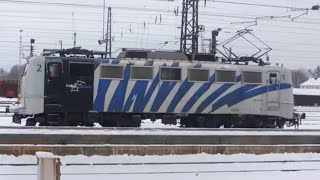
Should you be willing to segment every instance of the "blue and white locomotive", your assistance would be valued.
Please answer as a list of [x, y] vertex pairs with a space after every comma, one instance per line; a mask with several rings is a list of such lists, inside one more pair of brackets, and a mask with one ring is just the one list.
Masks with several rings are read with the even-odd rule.
[[281, 67], [275, 67], [264, 65], [250, 65], [229, 62], [207, 61], [199, 57], [193, 57], [191, 62], [190, 57], [178, 52], [162, 51], [136, 50], [125, 49], [116, 59], [95, 58], [90, 53], [85, 56], [70, 57], [56, 56], [40, 56], [30, 58], [23, 74], [19, 103], [9, 109], [14, 115], [13, 122], [19, 122], [22, 118], [29, 117], [26, 125], [34, 125], [38, 122], [42, 125], [92, 126], [96, 121], [105, 127], [139, 127], [142, 119], [161, 119], [163, 124], [176, 124], [179, 119], [183, 127], [204, 127], [208, 128], [229, 127], [282, 127], [287, 123], [292, 125], [296, 123], [293, 110], [294, 105], [291, 74], [289, 70]]

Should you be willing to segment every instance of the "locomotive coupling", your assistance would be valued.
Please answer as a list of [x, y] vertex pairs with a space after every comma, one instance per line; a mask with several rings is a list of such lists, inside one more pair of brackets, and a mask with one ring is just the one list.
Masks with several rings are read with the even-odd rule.
[[306, 119], [306, 113], [294, 113], [294, 125], [297, 129], [302, 123], [302, 119]]

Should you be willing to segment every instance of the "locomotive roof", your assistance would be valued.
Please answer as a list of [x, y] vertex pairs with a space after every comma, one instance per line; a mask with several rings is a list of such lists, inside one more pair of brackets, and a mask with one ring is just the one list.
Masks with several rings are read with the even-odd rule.
[[[286, 69], [280, 66], [260, 66], [256, 64], [247, 64], [249, 65], [243, 64], [237, 64], [228, 62], [212, 61], [202, 61], [196, 60], [192, 61], [184, 60], [177, 60], [167, 59], [169, 60], [163, 59], [143, 59], [145, 58], [137, 59], [133, 59], [129, 58], [123, 59], [119, 59], [115, 58], [110, 60], [116, 60], [120, 61], [124, 63], [139, 61], [140, 62], [150, 61], [159, 62], [179, 62], [181, 66], [188, 66], [188, 64], [195, 64], [199, 63], [205, 65], [207, 65], [206, 64], [210, 66], [210, 64], [216, 66], [214, 67], [219, 67], [225, 69], [231, 69], [244, 68], [249, 70], [253, 70], [266, 69], [264, 68], [276, 70], [277, 69]], [[99, 58], [95, 58], [75, 57], [62, 57], [50, 56], [45, 58], [48, 60], [53, 59], [61, 59], [64, 61], [85, 62], [94, 62], [95, 64], [99, 64], [102, 62], [110, 62], [109, 59]]]
[[[243, 57], [237, 61], [225, 61], [225, 60], [216, 58], [213, 54], [205, 54], [203, 53], [199, 54], [187, 55], [182, 53], [178, 51], [160, 50], [148, 49], [135, 49], [123, 48], [116, 59], [121, 60], [143, 60], [166, 61], [197, 62], [203, 63], [228, 64], [241, 65], [250, 66], [248, 63], [253, 62], [257, 63], [257, 61], [253, 61], [251, 57]], [[65, 50], [56, 51], [52, 50], [49, 51], [51, 55], [47, 56], [45, 55], [47, 59], [54, 58], [61, 58], [65, 61], [66, 60], [85, 61], [83, 62], [90, 61], [99, 62], [107, 60], [106, 58], [102, 57], [96, 57], [93, 55], [103, 55], [102, 52], [91, 51], [79, 49], [75, 49]], [[57, 52], [62, 53], [59, 51], [68, 52], [71, 56], [54, 56]], [[72, 52], [73, 53], [81, 53], [85, 52], [85, 55], [76, 56], [72, 56]], [[260, 66], [268, 65], [268, 63], [261, 62]], [[257, 68], [257, 64], [251, 65]], [[282, 68], [277, 66], [272, 66], [275, 67]], [[92, 53], [89, 57], [89, 53]], [[47, 49], [43, 51], [48, 51]]]

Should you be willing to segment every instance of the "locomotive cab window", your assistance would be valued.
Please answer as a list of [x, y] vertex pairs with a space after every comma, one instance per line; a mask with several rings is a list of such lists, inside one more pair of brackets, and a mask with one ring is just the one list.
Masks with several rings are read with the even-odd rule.
[[100, 76], [101, 78], [110, 79], [123, 79], [124, 75], [124, 68], [123, 66], [115, 65], [101, 65], [100, 70]]
[[189, 68], [188, 71], [188, 81], [193, 82], [208, 82], [209, 80], [209, 71], [210, 73], [209, 69], [201, 69], [193, 68]]
[[277, 73], [270, 73], [269, 78], [269, 84], [277, 84], [278, 82], [278, 77]]
[[236, 83], [236, 71], [222, 70], [216, 70], [216, 82], [225, 83]]
[[50, 62], [52, 63], [48, 63], [48, 74], [49, 78], [59, 78], [61, 76], [62, 72], [62, 63], [56, 62]]
[[160, 67], [160, 79], [164, 81], [180, 81], [181, 79], [181, 68], [175, 67]]
[[242, 81], [243, 83], [252, 84], [261, 84], [262, 82], [262, 73], [260, 72], [255, 72], [243, 71], [242, 74], [242, 79], [243, 77]]
[[132, 66], [131, 69], [131, 79], [136, 80], [152, 80], [153, 78], [153, 67], [151, 66]]

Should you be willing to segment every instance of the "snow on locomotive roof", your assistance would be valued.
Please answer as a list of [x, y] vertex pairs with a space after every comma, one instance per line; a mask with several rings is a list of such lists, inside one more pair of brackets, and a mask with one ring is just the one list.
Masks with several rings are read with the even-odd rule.
[[316, 96], [320, 96], [320, 89], [306, 89], [294, 88], [293, 90], [293, 94], [296, 95], [303, 95]]

